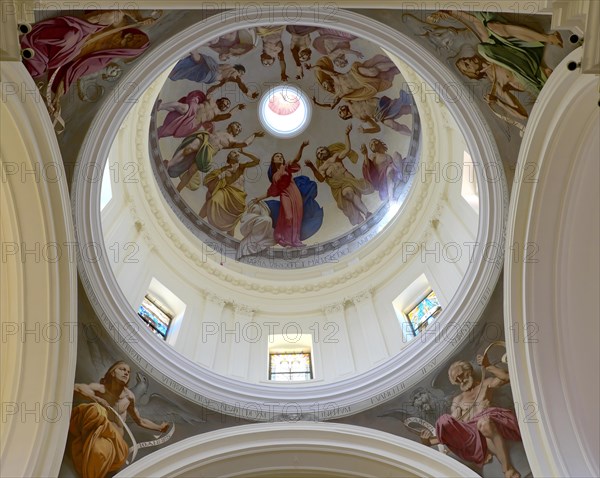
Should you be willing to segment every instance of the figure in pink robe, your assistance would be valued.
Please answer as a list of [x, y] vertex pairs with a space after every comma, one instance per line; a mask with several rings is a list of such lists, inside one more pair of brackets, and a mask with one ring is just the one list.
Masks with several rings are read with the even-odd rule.
[[362, 171], [364, 179], [372, 185], [374, 189], [378, 191], [381, 201], [387, 201], [393, 197], [396, 186], [402, 179], [402, 167], [403, 159], [399, 153], [395, 152], [391, 155], [387, 153], [388, 149], [386, 144], [382, 141], [378, 139], [372, 139], [368, 145], [374, 156], [369, 155], [366, 145], [361, 145], [361, 151], [364, 157]]
[[238, 109], [241, 110], [245, 109], [245, 104], [239, 104], [230, 109], [231, 103], [229, 99], [225, 97], [216, 99], [206, 94], [199, 90], [193, 90], [185, 96], [174, 102], [163, 102], [159, 100], [156, 111], [169, 111], [163, 123], [157, 130], [158, 138], [169, 137], [184, 138], [193, 134], [201, 129], [212, 133], [214, 129], [214, 122], [227, 120], [231, 118], [234, 111]]
[[168, 109], [164, 107], [170, 105], [161, 102], [157, 107], [157, 111], [165, 110], [169, 111], [164, 120], [163, 125], [157, 128], [158, 138], [173, 136], [177, 138], [184, 138], [194, 133], [201, 127], [207, 131], [212, 132], [212, 123], [205, 124], [198, 124], [196, 120], [196, 115], [200, 105], [206, 101], [206, 96], [201, 90], [194, 90], [189, 93], [177, 101], [179, 108]]
[[33, 58], [24, 61], [25, 66], [33, 78], [37, 78], [47, 73], [49, 86], [57, 95], [57, 100], [68, 90], [71, 84], [82, 77], [100, 71], [112, 61], [118, 58], [133, 58], [141, 54], [149, 45], [148, 35], [136, 28], [112, 28], [108, 25], [91, 23], [83, 19], [70, 16], [63, 16], [41, 21], [33, 25], [32, 30], [21, 37], [20, 41], [22, 49], [29, 48], [35, 52]]
[[464, 460], [475, 463], [479, 467], [483, 466], [489, 457], [486, 439], [478, 429], [478, 421], [483, 418], [487, 418], [491, 420], [504, 440], [522, 441], [516, 415], [512, 410], [496, 407], [491, 407], [474, 416], [471, 420], [465, 422], [459, 421], [449, 414], [445, 414], [439, 417], [436, 423], [436, 432], [439, 442], [447, 446], [451, 451]]

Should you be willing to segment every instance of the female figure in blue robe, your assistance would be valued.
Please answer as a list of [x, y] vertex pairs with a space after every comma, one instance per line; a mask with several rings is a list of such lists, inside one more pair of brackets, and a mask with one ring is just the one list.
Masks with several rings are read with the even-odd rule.
[[225, 63], [218, 63], [215, 59], [196, 50], [191, 52], [188, 56], [177, 63], [169, 75], [170, 80], [175, 81], [184, 79], [198, 83], [213, 84], [206, 92], [207, 97], [214, 91], [229, 82], [236, 83], [244, 94], [248, 97], [253, 99], [259, 96], [257, 91], [250, 94], [248, 88], [243, 81], [242, 78], [246, 71], [243, 65], [238, 64], [232, 65]]

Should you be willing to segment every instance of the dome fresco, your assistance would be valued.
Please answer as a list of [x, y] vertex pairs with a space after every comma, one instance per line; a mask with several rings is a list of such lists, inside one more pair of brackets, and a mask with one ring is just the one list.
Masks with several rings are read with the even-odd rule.
[[[295, 24], [240, 29], [206, 42], [174, 65], [160, 92], [152, 113], [149, 135], [151, 162], [160, 188], [170, 206], [187, 227], [208, 246], [219, 251], [223, 257], [266, 268], [293, 269], [334, 262], [368, 242], [396, 215], [408, 193], [419, 152], [420, 124], [417, 108], [401, 71], [379, 46], [343, 31]], [[295, 120], [308, 122], [296, 127]]]

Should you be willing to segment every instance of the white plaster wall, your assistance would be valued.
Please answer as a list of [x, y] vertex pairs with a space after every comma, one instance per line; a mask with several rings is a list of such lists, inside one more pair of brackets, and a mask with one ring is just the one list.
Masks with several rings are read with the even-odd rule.
[[[313, 335], [314, 382], [332, 382], [351, 374], [365, 371], [399, 352], [408, 342], [403, 332], [403, 318], [398, 317], [391, 302], [418, 277], [424, 273], [444, 308], [448, 305], [459, 286], [469, 264], [469, 247], [476, 240], [478, 221], [477, 214], [461, 196], [461, 173], [465, 143], [456, 125], [444, 107], [428, 109], [430, 128], [424, 133], [435, 140], [424, 146], [423, 156], [434, 155], [433, 162], [418, 169], [414, 180], [416, 189], [428, 187], [429, 191], [419, 208], [420, 217], [399, 253], [389, 257], [387, 266], [360, 287], [336, 294], [323, 294], [318, 300], [295, 302], [294, 294], [283, 294], [266, 303], [220, 292], [212, 282], [198, 275], [194, 265], [161, 241], [162, 233], [155, 225], [141, 191], [142, 182], [138, 177], [122, 174], [131, 167], [131, 127], [126, 122], [120, 130], [109, 156], [113, 197], [102, 212], [102, 225], [113, 272], [132, 308], [131, 321], [138, 321], [135, 313], [154, 277], [187, 305], [167, 342], [186, 357], [218, 373], [255, 383], [267, 383], [269, 333], [285, 334], [293, 348], [296, 330]], [[239, 307], [250, 309], [250, 317], [235, 314]], [[146, 111], [143, 101], [137, 109]], [[149, 167], [137, 162], [136, 168]], [[141, 114], [134, 109], [131, 115]]]

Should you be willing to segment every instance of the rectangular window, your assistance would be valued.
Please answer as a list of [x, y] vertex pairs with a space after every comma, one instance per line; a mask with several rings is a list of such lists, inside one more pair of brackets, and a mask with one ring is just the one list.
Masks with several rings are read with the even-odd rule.
[[311, 364], [311, 353], [271, 353], [269, 356], [269, 379], [275, 381], [298, 381], [311, 380], [313, 376]]
[[415, 336], [428, 325], [429, 321], [434, 319], [441, 311], [441, 307], [434, 291], [430, 290], [424, 298], [413, 308], [406, 314], [409, 323]]
[[149, 294], [147, 294], [144, 299], [138, 310], [138, 314], [155, 334], [159, 335], [164, 341], [166, 339], [173, 316], [174, 315], [158, 302], [158, 300]]

